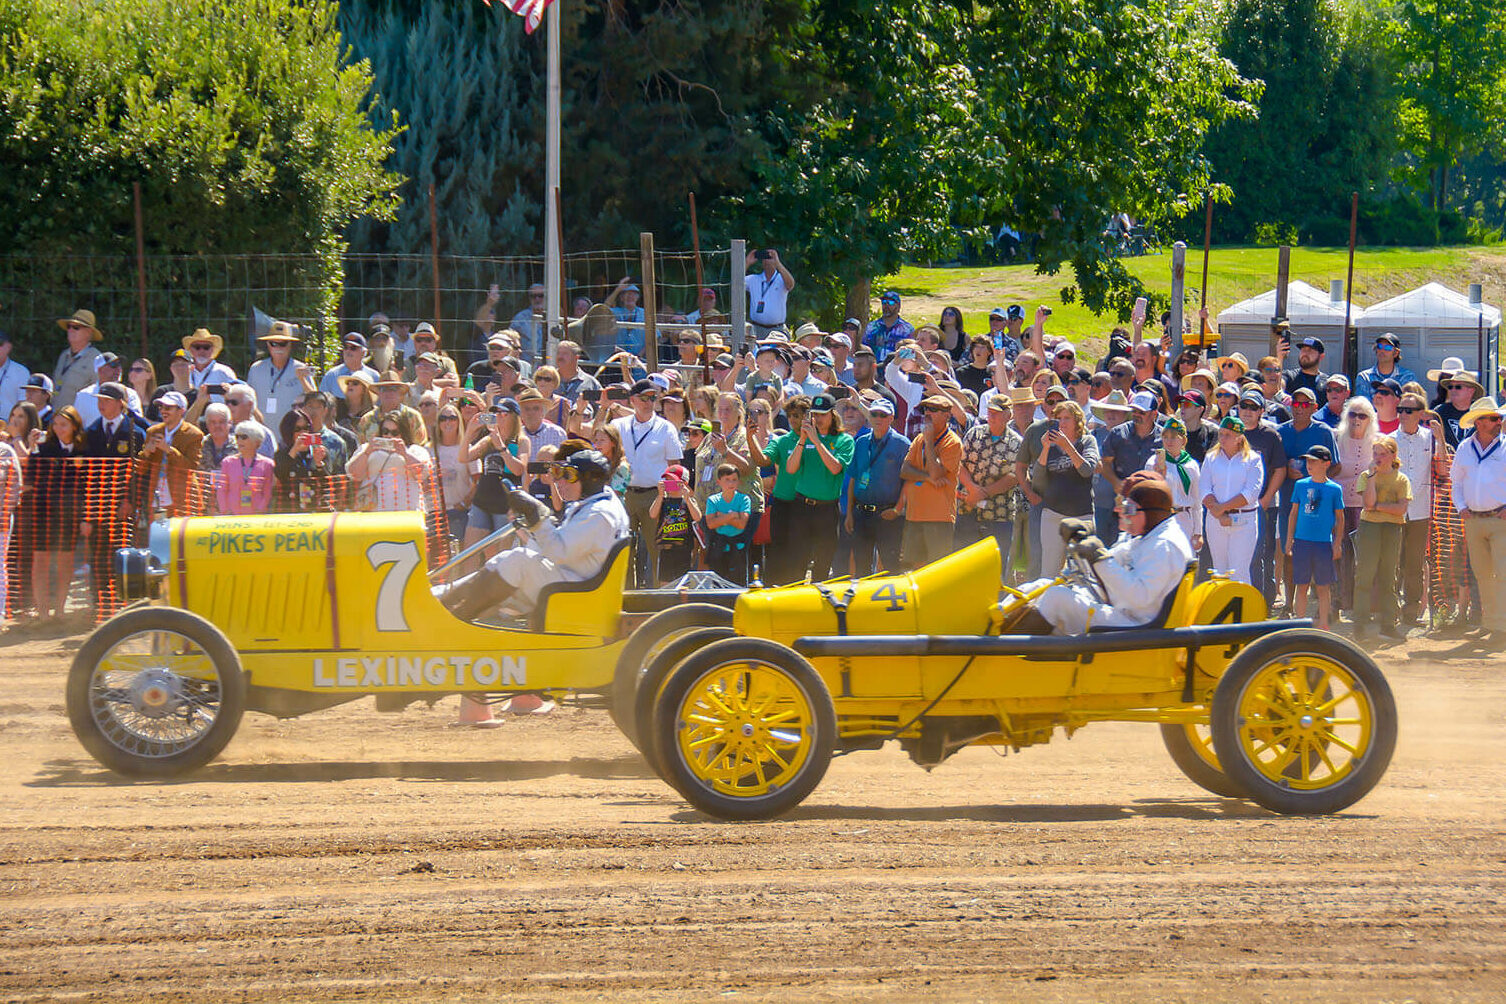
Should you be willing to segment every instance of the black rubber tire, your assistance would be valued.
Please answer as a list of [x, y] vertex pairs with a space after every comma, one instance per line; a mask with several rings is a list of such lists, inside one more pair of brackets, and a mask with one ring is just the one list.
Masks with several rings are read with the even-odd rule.
[[[693, 807], [709, 815], [726, 820], [758, 820], [774, 818], [798, 806], [821, 781], [829, 765], [837, 737], [835, 710], [826, 685], [807, 660], [786, 646], [770, 640], [746, 637], [736, 637], [713, 643], [680, 662], [666, 681], [656, 702], [654, 731], [664, 769], [663, 776]], [[737, 797], [719, 793], [698, 778], [684, 760], [674, 739], [678, 728], [678, 708], [695, 682], [704, 674], [727, 662], [756, 661], [780, 671], [802, 691], [811, 710], [808, 757], [795, 775], [775, 791], [757, 797]]]
[[736, 637], [732, 627], [703, 627], [670, 636], [664, 644], [653, 652], [647, 665], [636, 682], [633, 713], [636, 731], [640, 741], [640, 751], [657, 774], [664, 776], [662, 756], [653, 728], [656, 700], [665, 682], [674, 668], [682, 661], [714, 642]]
[[[1255, 802], [1272, 811], [1293, 816], [1335, 813], [1357, 802], [1373, 789], [1389, 765], [1396, 743], [1398, 724], [1394, 698], [1383, 673], [1368, 654], [1347, 640], [1333, 634], [1312, 629], [1291, 629], [1268, 635], [1244, 648], [1224, 673], [1215, 692], [1211, 716], [1214, 749], [1226, 774]], [[1326, 787], [1310, 790], [1292, 789], [1284, 778], [1279, 784], [1267, 777], [1248, 759], [1240, 735], [1239, 709], [1243, 695], [1253, 678], [1270, 664], [1285, 657], [1310, 654], [1341, 664], [1355, 679], [1356, 688], [1363, 691], [1372, 708], [1372, 738], [1344, 778]], [[1289, 770], [1287, 776], [1301, 776]]]
[[1189, 780], [1210, 793], [1227, 798], [1246, 798], [1246, 792], [1235, 784], [1225, 773], [1208, 762], [1198, 751], [1188, 733], [1191, 726], [1163, 723], [1160, 727], [1161, 736], [1168, 753], [1173, 761]]
[[657, 612], [635, 629], [620, 654], [615, 669], [608, 710], [614, 723], [641, 752], [644, 748], [639, 736], [636, 712], [636, 693], [638, 682], [656, 648], [673, 635], [704, 627], [732, 627], [733, 611], [729, 608], [703, 603], [688, 603]]
[[[246, 706], [246, 681], [236, 651], [222, 632], [210, 622], [188, 611], [166, 607], [144, 607], [125, 611], [99, 627], [83, 644], [71, 665], [66, 692], [66, 705], [71, 727], [85, 749], [102, 765], [125, 776], [165, 778], [182, 775], [206, 764], [220, 754], [236, 732]], [[214, 722], [194, 744], [174, 753], [158, 757], [140, 755], [120, 747], [102, 732], [91, 711], [91, 686], [96, 665], [110, 650], [128, 636], [148, 631], [176, 632], [200, 647], [213, 663], [219, 677], [220, 703]]]

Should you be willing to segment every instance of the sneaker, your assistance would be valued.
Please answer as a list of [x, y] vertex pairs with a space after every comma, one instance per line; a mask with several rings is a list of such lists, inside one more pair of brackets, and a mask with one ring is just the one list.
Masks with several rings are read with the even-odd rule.
[[1404, 626], [1399, 624], [1388, 624], [1380, 629], [1382, 635], [1388, 638], [1403, 641], [1408, 638], [1408, 632]]

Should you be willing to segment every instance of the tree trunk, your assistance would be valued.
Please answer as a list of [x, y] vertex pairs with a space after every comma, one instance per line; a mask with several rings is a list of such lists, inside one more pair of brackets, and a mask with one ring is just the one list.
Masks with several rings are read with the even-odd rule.
[[845, 309], [847, 317], [857, 318], [865, 328], [870, 317], [871, 303], [871, 278], [862, 278], [849, 287], [846, 297]]

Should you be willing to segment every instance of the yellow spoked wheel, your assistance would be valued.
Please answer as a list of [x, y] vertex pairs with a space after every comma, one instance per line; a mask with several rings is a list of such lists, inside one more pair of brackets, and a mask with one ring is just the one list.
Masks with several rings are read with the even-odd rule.
[[235, 651], [223, 634], [210, 623], [184, 610], [150, 607], [125, 612], [98, 628], [80, 649], [69, 672], [66, 703], [71, 726], [82, 744], [104, 767], [132, 776], [169, 777], [203, 766], [221, 752], [236, 730], [244, 709], [246, 686]]
[[725, 819], [773, 818], [800, 803], [819, 782], [828, 767], [836, 736], [835, 716], [828, 690], [808, 662], [787, 647], [767, 640], [737, 637], [714, 642], [678, 664], [660, 692], [656, 712], [656, 736], [661, 767], [667, 780], [698, 809]]
[[615, 670], [609, 710], [613, 721], [632, 743], [652, 761], [653, 749], [643, 733], [641, 706], [638, 689], [643, 678], [656, 658], [671, 641], [688, 632], [710, 627], [731, 629], [733, 615], [730, 609], [706, 603], [692, 603], [675, 606], [655, 614], [634, 630], [619, 656]]
[[1300, 814], [1335, 812], [1357, 801], [1372, 789], [1387, 768], [1396, 741], [1397, 723], [1394, 699], [1381, 671], [1367, 654], [1339, 637], [1300, 628], [1267, 636], [1243, 650], [1222, 677], [1215, 696], [1212, 718], [1215, 752], [1226, 774], [1259, 804], [1278, 812]]
[[1225, 798], [1245, 798], [1245, 792], [1224, 773], [1212, 744], [1211, 727], [1206, 724], [1164, 724], [1160, 726], [1163, 743], [1174, 762], [1190, 780], [1205, 790]]

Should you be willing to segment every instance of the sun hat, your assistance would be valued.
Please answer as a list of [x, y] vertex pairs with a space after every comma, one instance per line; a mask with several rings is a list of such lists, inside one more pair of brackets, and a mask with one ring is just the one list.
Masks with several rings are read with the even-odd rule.
[[1041, 399], [1036, 397], [1031, 386], [1027, 385], [1022, 387], [1010, 387], [1007, 391], [1011, 407], [1018, 405], [1037, 405], [1043, 403]]
[[298, 342], [302, 340], [295, 334], [291, 325], [284, 321], [275, 321], [271, 326], [268, 334], [259, 337], [257, 341], [268, 342]]
[[1112, 391], [1102, 399], [1090, 403], [1090, 409], [1097, 415], [1101, 415], [1106, 412], [1110, 412], [1122, 414], [1130, 414], [1134, 410], [1127, 401], [1124, 393], [1116, 389]]
[[1493, 397], [1481, 397], [1471, 404], [1470, 408], [1460, 417], [1458, 425], [1462, 428], [1473, 428], [1479, 418], [1491, 415], [1506, 418], [1506, 409], [1498, 405]]
[[222, 337], [211, 332], [205, 328], [198, 328], [191, 335], [185, 336], [182, 340], [182, 347], [186, 350], [191, 350], [191, 346], [196, 343], [208, 342], [212, 345], [211, 358], [217, 358], [222, 351], [224, 343]]
[[1224, 363], [1232, 363], [1239, 368], [1241, 376], [1248, 372], [1250, 368], [1248, 360], [1243, 353], [1237, 351], [1225, 356], [1220, 357], [1215, 361], [1216, 365], [1221, 372]]
[[58, 326], [66, 331], [68, 326], [75, 323], [83, 326], [91, 332], [91, 341], [98, 341], [102, 340], [103, 335], [96, 325], [96, 320], [93, 312], [85, 309], [79, 309], [68, 317], [56, 319]]
[[1438, 368], [1427, 371], [1427, 378], [1435, 383], [1444, 377], [1449, 377], [1462, 372], [1474, 376], [1479, 375], [1474, 371], [1467, 370], [1461, 357], [1445, 357]]

